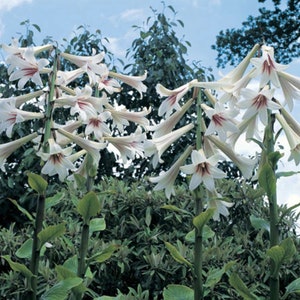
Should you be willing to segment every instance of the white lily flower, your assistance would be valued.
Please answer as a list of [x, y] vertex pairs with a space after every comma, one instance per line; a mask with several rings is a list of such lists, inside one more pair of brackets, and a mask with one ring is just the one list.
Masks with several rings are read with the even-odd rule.
[[157, 184], [154, 188], [154, 190], [165, 190], [165, 194], [168, 199], [172, 196], [170, 195], [175, 195], [174, 184], [177, 177], [180, 171], [180, 167], [184, 164], [185, 161], [192, 151], [193, 148], [189, 145], [186, 150], [184, 152], [178, 159], [171, 167], [170, 169], [166, 171], [162, 171], [157, 177], [151, 177], [150, 176], [149, 181], [153, 183], [157, 183]]
[[105, 135], [109, 135], [112, 133], [111, 132], [108, 126], [105, 122], [109, 119], [111, 115], [110, 112], [106, 111], [97, 115], [91, 116], [89, 116], [87, 120], [82, 123], [86, 124], [85, 133], [87, 136], [92, 133], [94, 133], [94, 135], [97, 140], [101, 140], [104, 134]]
[[207, 140], [208, 139], [219, 149], [237, 166], [242, 173], [243, 176], [247, 179], [249, 179], [253, 174], [254, 167], [257, 165], [257, 161], [254, 159], [247, 158], [242, 156], [238, 154], [233, 151], [232, 147], [225, 143], [224, 143], [214, 136], [207, 136]]
[[275, 116], [281, 125], [284, 131], [290, 147], [290, 155], [288, 159], [288, 161], [294, 160], [295, 164], [298, 165], [299, 165], [300, 161], [300, 137], [290, 126], [287, 122], [284, 117], [279, 114], [276, 114]]
[[77, 136], [61, 128], [57, 128], [57, 131], [64, 136], [68, 138], [90, 154], [93, 159], [93, 162], [94, 166], [98, 166], [99, 161], [101, 156], [100, 155], [100, 150], [104, 149], [107, 147], [107, 143], [104, 143], [96, 142]]
[[211, 120], [207, 129], [205, 132], [205, 135], [209, 135], [217, 133], [219, 137], [224, 142], [227, 138], [227, 132], [230, 132], [235, 133], [239, 131], [233, 120], [234, 117], [238, 114], [238, 110], [232, 109], [225, 109], [224, 105], [219, 102], [217, 102], [214, 108], [212, 108], [204, 104], [200, 105], [204, 110], [208, 118]]
[[3, 172], [5, 172], [5, 168], [4, 165], [8, 157], [19, 148], [28, 142], [32, 140], [38, 136], [39, 135], [35, 132], [26, 136], [8, 143], [0, 144], [0, 167]]
[[145, 149], [145, 155], [150, 157], [150, 156], [154, 155], [152, 162], [153, 166], [156, 167], [158, 163], [158, 162], [163, 163], [163, 161], [161, 158], [162, 155], [170, 145], [178, 139], [184, 134], [186, 133], [193, 128], [194, 128], [194, 124], [189, 124], [169, 133], [163, 136], [149, 140], [146, 140], [144, 145]]
[[274, 57], [274, 51], [273, 47], [272, 47], [264, 45], [261, 48], [262, 52], [262, 56], [258, 58], [252, 58], [251, 61], [255, 68], [255, 72], [252, 74], [252, 78], [253, 77], [261, 76], [260, 84], [260, 88], [263, 88], [270, 80], [273, 85], [278, 88], [280, 87], [280, 83], [278, 77], [278, 71], [283, 71], [289, 66], [276, 63]]
[[109, 74], [109, 76], [113, 77], [118, 79], [137, 90], [140, 94], [140, 97], [143, 98], [143, 93], [147, 91], [147, 86], [141, 81], [144, 81], [147, 77], [147, 70], [143, 75], [139, 76], [133, 76], [125, 75], [117, 73], [110, 71]]
[[176, 111], [180, 109], [179, 101], [190, 89], [197, 80], [193, 80], [193, 81], [187, 83], [173, 90], [170, 90], [164, 87], [163, 85], [159, 84], [156, 85], [156, 90], [158, 94], [162, 97], [167, 97], [161, 104], [159, 107], [158, 114], [159, 116], [166, 115], [166, 118], [170, 116], [173, 110], [177, 110]]
[[15, 107], [15, 100], [7, 101], [2, 100], [1, 102], [0, 100], [0, 132], [6, 131], [6, 135], [11, 138], [12, 134], [13, 126], [17, 123], [19, 123], [28, 120], [39, 119], [44, 118], [44, 114], [42, 113], [31, 112], [22, 110]]
[[185, 113], [191, 106], [195, 99], [192, 98], [186, 102], [182, 107], [168, 118], [164, 120], [160, 123], [156, 125], [148, 126], [145, 128], [150, 131], [154, 131], [153, 136], [153, 138], [158, 138], [167, 134], [171, 132], [175, 126], [179, 121]]
[[68, 156], [70, 156], [72, 152], [72, 148], [70, 147], [63, 149], [53, 140], [55, 139], [50, 138], [49, 140], [48, 138], [49, 149], [49, 153], [39, 152], [37, 152], [37, 155], [41, 157], [46, 163], [43, 167], [41, 171], [42, 174], [45, 174], [51, 176], [58, 174], [59, 178], [60, 181], [64, 181], [64, 180], [67, 176], [69, 172], [69, 170], [73, 170], [76, 168], [75, 167], [72, 162], [68, 159]]
[[270, 89], [263, 89], [258, 93], [250, 89], [245, 88], [241, 90], [241, 95], [246, 99], [241, 101], [237, 104], [240, 108], [247, 109], [242, 119], [248, 119], [255, 115], [258, 115], [261, 122], [266, 126], [268, 122], [268, 110], [274, 110], [279, 109], [282, 107], [273, 101], [272, 100], [275, 91], [274, 89], [268, 90]]
[[210, 191], [213, 191], [215, 188], [214, 182], [214, 178], [222, 178], [226, 177], [226, 174], [215, 166], [220, 159], [220, 155], [216, 154], [208, 158], [206, 158], [202, 148], [198, 150], [193, 150], [191, 156], [192, 164], [186, 165], [180, 168], [184, 173], [188, 174], [192, 174], [191, 181], [190, 179], [189, 189], [192, 190], [196, 189], [203, 181], [204, 186]]

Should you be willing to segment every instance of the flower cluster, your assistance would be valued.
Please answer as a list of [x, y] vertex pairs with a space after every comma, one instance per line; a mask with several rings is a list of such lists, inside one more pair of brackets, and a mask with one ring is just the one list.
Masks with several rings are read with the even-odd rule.
[[[157, 177], [151, 177], [150, 181], [156, 183], [155, 190], [165, 189], [167, 198], [174, 194], [173, 183], [180, 172], [191, 176], [189, 186], [190, 190], [195, 190], [202, 182], [212, 196], [206, 206], [218, 207], [214, 217], [218, 220], [219, 214], [228, 215], [228, 209], [233, 204], [221, 200], [215, 186], [215, 179], [222, 178], [226, 175], [217, 168], [218, 162], [221, 158], [220, 154], [224, 155], [232, 161], [240, 170], [243, 176], [248, 179], [252, 177], [257, 162], [257, 158], [251, 159], [234, 152], [236, 141], [245, 133], [247, 141], [261, 141], [262, 138], [260, 132], [268, 123], [269, 114], [274, 114], [285, 132], [291, 148], [290, 160], [294, 160], [296, 164], [300, 164], [300, 126], [284, 108], [286, 104], [291, 111], [294, 99], [300, 98], [300, 79], [285, 72], [286, 66], [276, 63], [274, 57], [274, 51], [272, 47], [255, 45], [251, 51], [236, 68], [219, 80], [214, 82], [201, 82], [193, 80], [173, 90], [168, 89], [160, 84], [156, 85], [159, 96], [166, 97], [159, 108], [159, 114], [166, 117], [160, 124], [147, 127], [153, 131], [153, 138], [144, 145], [150, 145], [146, 154], [153, 155], [153, 165], [163, 161], [161, 157], [166, 149], [182, 135], [193, 128], [193, 123], [173, 130], [191, 105], [199, 105], [209, 121], [209, 125], [201, 120], [198, 125], [201, 129], [202, 146], [198, 147], [194, 141], [168, 171], [164, 171]], [[190, 99], [181, 106], [180, 102], [184, 102], [184, 97], [191, 88], [202, 88], [210, 105]], [[282, 101], [276, 100], [277, 94], [283, 97]], [[191, 159], [191, 164], [185, 165], [185, 161]], [[260, 53], [258, 57], [254, 57], [256, 53]]]
[[[105, 54], [93, 52], [91, 56], [78, 56], [67, 53], [61, 53], [51, 45], [23, 48], [18, 46], [18, 42], [14, 39], [11, 45], [1, 45], [8, 54], [6, 60], [10, 81], [17, 81], [17, 87], [20, 91], [26, 86], [37, 91], [22, 96], [0, 99], [0, 131], [11, 137], [16, 123], [41, 119], [45, 125], [40, 130], [12, 142], [1, 145], [0, 154], [0, 168], [5, 171], [5, 163], [8, 156], [25, 143], [31, 141], [35, 143], [36, 153], [44, 163], [41, 172], [46, 175], [53, 176], [57, 174], [61, 182], [70, 175], [70, 171], [85, 175], [90, 174], [97, 168], [103, 150], [112, 151], [123, 164], [139, 155], [144, 156], [143, 145], [146, 139], [144, 128], [150, 124], [146, 117], [151, 109], [145, 108], [139, 111], [128, 111], [126, 107], [117, 105], [112, 95], [121, 91], [121, 82], [128, 84], [139, 92], [141, 97], [147, 88], [142, 81], [146, 79], [147, 72], [141, 76], [129, 76], [112, 72], [104, 62]], [[73, 88], [74, 82], [86, 74], [88, 78], [88, 82], [85, 86]], [[67, 120], [63, 122], [59, 119], [55, 119], [55, 112], [59, 109], [65, 109]], [[75, 67], [71, 70], [61, 70], [59, 60], [66, 60]], [[26, 111], [23, 104], [29, 101], [37, 107], [37, 112]], [[136, 124], [136, 132], [126, 136], [126, 127], [131, 123]], [[42, 52], [44, 56], [49, 53], [48, 59], [38, 57]], [[78, 151], [78, 147], [83, 150]]]

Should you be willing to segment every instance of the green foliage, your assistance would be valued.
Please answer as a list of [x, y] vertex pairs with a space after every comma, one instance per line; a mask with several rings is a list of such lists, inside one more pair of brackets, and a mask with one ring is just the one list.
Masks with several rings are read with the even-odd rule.
[[[145, 299], [161, 299], [167, 291], [171, 292], [173, 284], [191, 288], [193, 284], [192, 272], [189, 264], [177, 263], [166, 245], [172, 245], [176, 250], [176, 257], [184, 258], [188, 261], [193, 261], [193, 237], [187, 238], [194, 228], [191, 217], [193, 210], [192, 195], [186, 192], [186, 186], [179, 186], [176, 190], [176, 196], [167, 202], [162, 192], [151, 192], [147, 182], [137, 182], [128, 184], [124, 181], [106, 178], [97, 186], [95, 192], [100, 202], [101, 214], [91, 218], [90, 227], [94, 227], [90, 235], [87, 262], [89, 266], [86, 272], [85, 281], [80, 283], [77, 287], [86, 291], [85, 299], [106, 299], [100, 295], [106, 295], [107, 299]], [[267, 230], [253, 221], [253, 216], [260, 220], [267, 220], [267, 208], [260, 191], [248, 185], [226, 180], [220, 187], [229, 200], [235, 203], [228, 219], [221, 217], [220, 223], [209, 220], [203, 228], [204, 258], [203, 270], [205, 299], [237, 299], [237, 290], [229, 284], [229, 278], [235, 271], [251, 293], [257, 290], [262, 297], [268, 298], [269, 261], [266, 257], [266, 252], [269, 247]], [[57, 194], [46, 199], [48, 205], [45, 224], [65, 224], [65, 234], [51, 240], [51, 248], [44, 247], [41, 252], [40, 277], [38, 284], [40, 294], [48, 295], [51, 291], [61, 288], [64, 295], [69, 292], [61, 281], [76, 277], [78, 260], [76, 247], [79, 243], [82, 222], [78, 216], [77, 206], [86, 193], [85, 189], [77, 191], [70, 183], [67, 188], [58, 189]], [[293, 263], [288, 259], [284, 259], [280, 274], [282, 296], [286, 293], [286, 299], [296, 299], [297, 296], [300, 244], [292, 230], [297, 216], [282, 206], [279, 211], [282, 216], [279, 226], [283, 229], [282, 239], [288, 241], [279, 246], [288, 249], [293, 249], [289, 243], [293, 241], [295, 251], [286, 252], [285, 258], [290, 257], [293, 252]], [[27, 219], [23, 231], [19, 232], [16, 227], [2, 228], [0, 232], [1, 256], [8, 255], [12, 262], [23, 265], [24, 259], [30, 255], [29, 247], [31, 231], [31, 221]], [[7, 260], [3, 259], [0, 262], [0, 297], [10, 294], [17, 300], [24, 292], [24, 283], [20, 272], [13, 272]], [[294, 280], [294, 284], [288, 287]]]
[[300, 0], [291, 0], [286, 1], [286, 5], [279, 5], [281, 1], [274, 1], [274, 8], [269, 10], [265, 8], [260, 8], [258, 17], [249, 16], [246, 21], [242, 22], [242, 27], [237, 29], [228, 29], [220, 31], [220, 32], [216, 39], [216, 44], [211, 47], [218, 52], [218, 65], [223, 67], [228, 63], [235, 65], [246, 55], [254, 44], [264, 42], [276, 49], [276, 61], [283, 63], [287, 63], [291, 62], [293, 58], [299, 57], [300, 51], [300, 46], [298, 40], [300, 36], [300, 33], [298, 29], [300, 24]]

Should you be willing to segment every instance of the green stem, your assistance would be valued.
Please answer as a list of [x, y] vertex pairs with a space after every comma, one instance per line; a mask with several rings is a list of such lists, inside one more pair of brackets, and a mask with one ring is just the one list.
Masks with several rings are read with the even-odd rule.
[[[203, 246], [202, 229], [200, 232], [195, 228], [195, 233], [194, 256], [194, 300], [198, 300], [203, 299], [203, 280], [202, 276], [203, 262]], [[197, 88], [197, 95], [198, 93], [197, 102], [197, 121], [196, 144], [196, 149], [198, 150], [202, 148], [202, 111], [201, 104], [202, 100], [201, 89], [200, 92]], [[200, 186], [199, 188], [195, 193], [195, 215], [198, 216], [203, 210], [203, 203], [202, 198], [203, 194]]]
[[[275, 166], [273, 162], [267, 161], [272, 167], [273, 177], [275, 181], [274, 183], [275, 189], [270, 192], [267, 192], [268, 199], [269, 203], [270, 225], [270, 248], [279, 244], [279, 230], [278, 226], [279, 218], [278, 214], [277, 195], [277, 190], [276, 169], [277, 163]], [[275, 143], [274, 136], [274, 128], [275, 116], [269, 112], [268, 119], [268, 125], [265, 130], [265, 134], [264, 143], [266, 149], [264, 156], [274, 153], [274, 147]], [[270, 299], [275, 300], [279, 300], [279, 293], [280, 289], [279, 282], [279, 276], [278, 272], [274, 272], [276, 265], [272, 260], [270, 268], [270, 273], [275, 275], [270, 276]], [[263, 158], [264, 159], [269, 160], [268, 156]]]
[[38, 235], [41, 231], [43, 227], [43, 223], [45, 207], [45, 197], [44, 195], [40, 195], [37, 200], [37, 207], [36, 212], [35, 227], [33, 237], [32, 254], [31, 258], [30, 269], [34, 276], [33, 277], [31, 282], [31, 286], [30, 299], [35, 300], [37, 296], [37, 289], [38, 271], [39, 267], [40, 251], [40, 245]]

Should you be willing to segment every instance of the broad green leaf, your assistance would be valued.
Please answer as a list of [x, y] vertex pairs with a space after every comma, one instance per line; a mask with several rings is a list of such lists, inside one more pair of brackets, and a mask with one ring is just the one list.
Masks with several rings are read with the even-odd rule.
[[31, 238], [27, 240], [23, 243], [23, 244], [16, 252], [16, 256], [20, 258], [30, 258], [32, 254], [32, 249], [33, 239]]
[[109, 259], [113, 254], [119, 247], [118, 245], [112, 245], [114, 244], [110, 245], [106, 248], [100, 252], [95, 254], [90, 258], [88, 259], [88, 263], [95, 262], [101, 263]]
[[191, 215], [191, 213], [185, 210], [181, 209], [174, 205], [165, 205], [161, 206], [161, 208], [173, 211], [180, 213], [187, 214], [187, 215]]
[[76, 272], [74, 272], [66, 267], [61, 265], [57, 265], [56, 267], [55, 265], [55, 272], [56, 270], [58, 280], [64, 280], [64, 279], [77, 277], [77, 276]]
[[283, 248], [285, 252], [283, 262], [288, 262], [293, 257], [296, 252], [297, 251], [293, 241], [290, 237], [285, 239], [280, 243], [280, 247], [282, 247]]
[[234, 273], [233, 272], [229, 278], [229, 282], [230, 284], [244, 300], [258, 300], [258, 297], [256, 296], [252, 293], [250, 291], [238, 275], [239, 274]]
[[45, 204], [45, 208], [47, 209], [58, 204], [64, 199], [65, 195], [65, 193], [64, 192], [60, 192], [51, 197], [46, 198]]
[[28, 172], [30, 173], [27, 173], [29, 186], [34, 190], [40, 195], [44, 195], [48, 184], [46, 180], [41, 176], [37, 174]]
[[63, 300], [67, 299], [70, 290], [75, 287], [81, 284], [83, 280], [82, 279], [78, 277], [73, 277], [75, 278], [68, 278], [59, 282], [51, 288], [44, 293], [41, 297], [41, 300]]
[[294, 293], [300, 294], [300, 278], [299, 278], [295, 280], [290, 283], [286, 288], [286, 292], [287, 294]]
[[47, 227], [41, 231], [38, 235], [39, 241], [40, 239], [41, 246], [53, 239], [62, 235], [65, 233], [65, 224], [62, 223], [57, 225], [52, 225]]
[[[202, 236], [204, 240], [206, 240], [214, 237], [215, 236], [215, 232], [208, 226], [206, 224], [203, 228]], [[195, 241], [195, 229], [194, 229], [187, 234], [186, 233], [185, 240], [188, 242], [194, 243]]]
[[264, 219], [256, 217], [253, 215], [251, 215], [250, 218], [251, 225], [256, 229], [259, 230], [263, 229], [269, 232], [270, 232], [270, 226], [269, 222]]
[[268, 197], [272, 197], [276, 191], [276, 177], [272, 168], [269, 162], [268, 162], [264, 164], [259, 173], [258, 179], [260, 186], [264, 189], [268, 196]]
[[169, 284], [163, 291], [163, 299], [166, 300], [193, 300], [194, 298], [194, 292], [191, 288], [181, 285]]
[[106, 223], [104, 218], [94, 218], [90, 221], [90, 225], [89, 229], [91, 234], [94, 232], [98, 231], [102, 231], [106, 229]]
[[20, 211], [25, 215], [26, 215], [29, 220], [33, 222], [34, 220], [33, 216], [24, 208], [18, 204], [16, 200], [12, 199], [9, 198], [9, 199], [18, 209]]
[[208, 208], [207, 210], [201, 213], [193, 219], [193, 224], [198, 231], [199, 232], [201, 232], [203, 228], [211, 218], [213, 216], [215, 209], [216, 208]]
[[276, 151], [274, 152], [269, 153], [268, 158], [270, 162], [274, 169], [276, 169], [277, 164], [280, 159], [285, 155], [279, 152], [280, 151]]
[[171, 255], [174, 259], [176, 261], [182, 264], [185, 264], [189, 266], [190, 267], [192, 267], [192, 264], [182, 256], [176, 248], [176, 247], [171, 244], [168, 242], [164, 242], [167, 248]]
[[8, 255], [4, 255], [6, 256], [2, 256], [8, 263], [10, 265], [11, 269], [17, 272], [19, 272], [21, 273], [29, 280], [34, 276], [32, 272], [23, 264], [17, 263], [12, 261]]
[[97, 215], [100, 211], [100, 209], [101, 209], [99, 200], [96, 194], [92, 191], [88, 193], [78, 202], [77, 209], [79, 213], [82, 217], [83, 219], [85, 224], [89, 224], [90, 218], [91, 218]]
[[267, 250], [266, 254], [272, 259], [275, 265], [273, 272], [274, 273], [270, 275], [272, 276], [277, 276], [282, 263], [284, 258], [285, 252], [284, 248], [278, 245], [276, 245]]
[[277, 172], [276, 175], [277, 178], [284, 177], [289, 177], [300, 173], [299, 171], [289, 171], [283, 172], [284, 171], [280, 172]]

